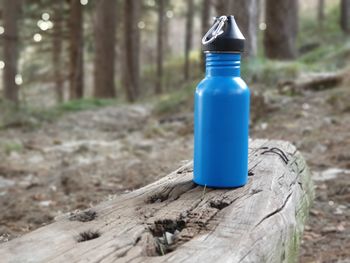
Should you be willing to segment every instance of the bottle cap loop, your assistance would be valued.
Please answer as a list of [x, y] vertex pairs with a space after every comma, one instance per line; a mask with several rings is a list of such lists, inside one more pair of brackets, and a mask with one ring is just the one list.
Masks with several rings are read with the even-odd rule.
[[205, 35], [202, 39], [202, 50], [205, 52], [244, 52], [244, 43], [245, 39], [240, 30], [233, 16], [221, 16], [215, 18], [213, 24]]
[[[213, 25], [203, 37], [202, 40], [202, 44], [205, 45], [214, 41], [217, 37], [223, 33], [222, 29], [225, 24], [225, 23], [227, 20], [227, 16], [222, 16], [218, 18], [217, 17], [215, 22]], [[210, 36], [211, 34], [211, 38]]]

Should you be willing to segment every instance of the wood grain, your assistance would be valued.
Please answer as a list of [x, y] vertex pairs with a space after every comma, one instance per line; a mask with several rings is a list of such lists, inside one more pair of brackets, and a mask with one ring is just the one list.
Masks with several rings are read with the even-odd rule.
[[250, 142], [249, 157], [249, 181], [246, 186], [235, 189], [213, 189], [197, 186], [192, 181], [192, 162], [186, 165], [158, 181], [128, 194], [122, 195], [113, 200], [101, 204], [90, 210], [68, 214], [56, 222], [13, 240], [0, 246], [1, 259], [5, 262], [296, 262], [303, 229], [314, 194], [309, 171], [300, 153], [289, 143], [280, 141], [254, 140]]

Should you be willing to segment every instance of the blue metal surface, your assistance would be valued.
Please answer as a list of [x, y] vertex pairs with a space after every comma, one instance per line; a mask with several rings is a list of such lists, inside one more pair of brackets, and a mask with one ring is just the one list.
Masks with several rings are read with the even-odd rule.
[[230, 188], [242, 186], [247, 183], [248, 173], [248, 139], [249, 117], [250, 92], [247, 86], [240, 76], [240, 53], [207, 53], [206, 58], [206, 76], [198, 85], [195, 92], [194, 139], [194, 182], [203, 186], [219, 188]]

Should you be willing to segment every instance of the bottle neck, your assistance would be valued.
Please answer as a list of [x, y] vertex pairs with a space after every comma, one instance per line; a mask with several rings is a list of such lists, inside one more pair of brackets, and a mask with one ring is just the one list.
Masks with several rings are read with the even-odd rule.
[[210, 53], [206, 53], [206, 76], [222, 76], [239, 77], [240, 75], [240, 61], [241, 57], [240, 53], [220, 53], [208, 52]]

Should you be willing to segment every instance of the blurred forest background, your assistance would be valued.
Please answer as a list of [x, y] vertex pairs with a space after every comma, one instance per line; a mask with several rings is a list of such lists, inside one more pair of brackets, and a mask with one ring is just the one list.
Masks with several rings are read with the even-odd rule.
[[201, 39], [217, 15], [234, 15], [246, 39], [246, 49], [243, 55], [242, 76], [252, 90], [251, 136], [291, 141], [302, 151], [312, 169], [316, 185], [316, 200], [304, 235], [300, 258], [301, 262], [349, 262], [350, 258], [350, 132], [350, 0], [179, 0], [1, 0], [0, 13], [0, 146], [0, 242], [4, 242], [50, 222], [61, 215], [75, 209], [82, 209], [149, 183], [178, 167], [183, 159], [192, 159], [193, 141], [193, 94], [196, 85], [204, 75], [204, 57], [200, 49]]
[[87, 98], [116, 98], [120, 101], [134, 102], [154, 94], [160, 94], [179, 89], [187, 81], [200, 78], [202, 71], [202, 56], [200, 50], [200, 39], [212, 22], [212, 17], [221, 14], [234, 14], [247, 39], [246, 58], [244, 77], [248, 78], [257, 73], [257, 67], [267, 59], [290, 60], [300, 59], [300, 65], [295, 65], [295, 72], [305, 64], [310, 64], [339, 45], [344, 49], [345, 35], [349, 33], [349, 12], [348, 1], [302, 1], [299, 9], [297, 1], [287, 0], [277, 4], [272, 1], [229, 1], [221, 0], [194, 1], [149, 0], [141, 1], [57, 1], [3, 0], [2, 9], [1, 43], [3, 47], [0, 64], [2, 81], [1, 90], [3, 99], [31, 107], [45, 107], [72, 100]]

